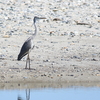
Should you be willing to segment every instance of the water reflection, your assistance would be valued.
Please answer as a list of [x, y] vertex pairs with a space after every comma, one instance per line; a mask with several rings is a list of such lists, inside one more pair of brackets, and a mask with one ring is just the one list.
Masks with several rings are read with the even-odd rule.
[[20, 97], [19, 96], [17, 100], [24, 100]]
[[34, 89], [36, 88], [32, 89], [22, 89], [6, 90], [0, 90], [0, 100], [56, 100], [54, 99], [61, 100], [100, 100], [100, 87], [80, 87], [72, 86], [74, 87], [58, 88], [44, 88], [38, 89], [40, 88], [36, 89], [38, 88]]
[[[30, 89], [26, 89], [26, 100], [30, 100]], [[18, 100], [23, 100], [22, 97], [18, 96]]]
[[[57, 89], [51, 88], [35, 89], [31, 89], [31, 90], [31, 91], [30, 90], [30, 89], [25, 90], [23, 90], [19, 93], [21, 93], [21, 96], [17, 98], [19, 99], [17, 100], [41, 100], [39, 99], [46, 100], [56, 100], [54, 99], [61, 100], [100, 100], [100, 95], [99, 97], [100, 92], [100, 88], [94, 87], [72, 87], [68, 88], [61, 88]], [[31, 94], [30, 96], [30, 92], [31, 92]], [[9, 100], [11, 100], [10, 98]]]
[[81, 83], [11, 83], [13, 84], [9, 83], [3, 83], [1, 84], [0, 82], [0, 95], [3, 95], [1, 96], [0, 96], [0, 100], [42, 100], [40, 99], [45, 100], [56, 100], [54, 99], [61, 100], [100, 100], [100, 83], [98, 82], [94, 82], [96, 83], [83, 83], [85, 84]]

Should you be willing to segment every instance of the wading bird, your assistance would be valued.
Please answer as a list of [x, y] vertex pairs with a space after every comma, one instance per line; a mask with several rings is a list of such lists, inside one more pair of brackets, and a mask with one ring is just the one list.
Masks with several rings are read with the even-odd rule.
[[30, 51], [34, 48], [34, 45], [33, 40], [37, 33], [36, 21], [39, 19], [47, 19], [44, 17], [39, 17], [35, 16], [33, 20], [33, 24], [35, 28], [35, 30], [34, 34], [27, 39], [22, 46], [22, 47], [18, 56], [17, 60], [21, 60], [25, 55], [27, 55], [26, 64], [25, 70], [26, 68], [27, 70], [27, 63], [29, 63], [29, 70], [30, 68], [30, 59], [29, 55]]

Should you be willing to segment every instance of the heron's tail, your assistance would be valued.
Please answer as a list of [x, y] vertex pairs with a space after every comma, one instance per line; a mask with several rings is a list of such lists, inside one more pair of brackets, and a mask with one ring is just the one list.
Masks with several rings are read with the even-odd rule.
[[23, 58], [19, 55], [21, 54], [19, 54], [17, 59], [18, 61], [22, 59]]
[[24, 55], [21, 54], [21, 52], [18, 56], [17, 61], [18, 59], [18, 61], [22, 59]]
[[27, 56], [27, 52], [25, 53], [22, 54], [22, 53], [19, 54], [17, 59], [18, 61], [22, 59], [26, 54]]

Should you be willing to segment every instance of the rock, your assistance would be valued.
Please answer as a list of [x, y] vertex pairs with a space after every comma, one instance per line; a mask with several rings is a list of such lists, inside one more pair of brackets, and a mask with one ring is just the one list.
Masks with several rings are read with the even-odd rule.
[[6, 76], [1, 76], [2, 79], [6, 78], [4, 77]]
[[49, 62], [51, 60], [43, 60], [43, 62]]
[[98, 61], [98, 60], [93, 58], [93, 59], [90, 60], [92, 61]]
[[80, 57], [76, 56], [71, 57], [73, 60], [75, 58], [76, 59], [80, 59]]
[[60, 21], [62, 20], [58, 18], [54, 18], [53, 21]]
[[46, 74], [42, 74], [41, 76], [48, 76]]
[[66, 75], [69, 76], [75, 76], [72, 74], [70, 75]]
[[75, 33], [71, 32], [69, 34], [70, 37], [74, 37], [75, 35]]
[[4, 35], [3, 38], [10, 38], [10, 35]]

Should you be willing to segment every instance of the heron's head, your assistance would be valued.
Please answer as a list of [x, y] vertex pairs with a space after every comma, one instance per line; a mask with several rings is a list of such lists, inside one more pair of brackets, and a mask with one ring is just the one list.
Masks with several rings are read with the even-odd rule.
[[42, 19], [47, 19], [44, 17], [39, 17], [35, 16], [33, 20], [34, 24], [37, 20]]

